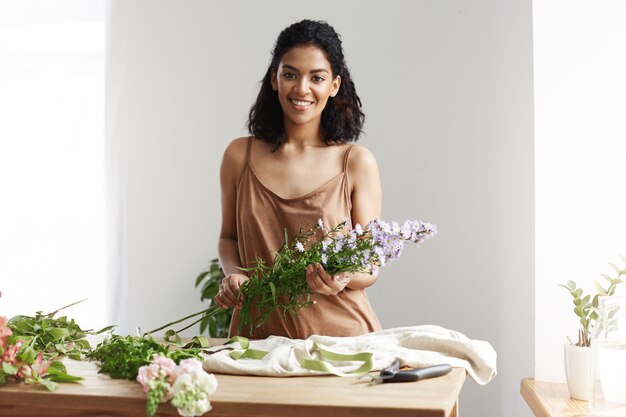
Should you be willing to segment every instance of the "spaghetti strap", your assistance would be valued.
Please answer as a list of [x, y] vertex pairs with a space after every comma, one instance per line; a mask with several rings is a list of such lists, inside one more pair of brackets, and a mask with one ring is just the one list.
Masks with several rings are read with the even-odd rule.
[[248, 164], [250, 160], [251, 149], [252, 145], [253, 137], [251, 136], [249, 136], [248, 141], [246, 152], [246, 164]]
[[348, 163], [349, 155], [354, 145], [349, 145], [349, 146], [345, 153], [343, 167], [343, 172], [346, 173], [347, 171], [347, 167]]
[[349, 145], [348, 149], [346, 150], [344, 158], [343, 171], [343, 175], [345, 179], [344, 184], [344, 195], [348, 205], [350, 211], [352, 209], [351, 194], [351, 188], [350, 181], [347, 170], [349, 157], [351, 151], [354, 145]]

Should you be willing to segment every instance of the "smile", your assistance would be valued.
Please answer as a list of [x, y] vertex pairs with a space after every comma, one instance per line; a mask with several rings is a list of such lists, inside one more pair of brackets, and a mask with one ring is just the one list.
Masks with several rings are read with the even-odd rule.
[[293, 99], [289, 99], [289, 101], [293, 104], [295, 108], [300, 110], [304, 110], [310, 107], [313, 103], [313, 102], [301, 100]]

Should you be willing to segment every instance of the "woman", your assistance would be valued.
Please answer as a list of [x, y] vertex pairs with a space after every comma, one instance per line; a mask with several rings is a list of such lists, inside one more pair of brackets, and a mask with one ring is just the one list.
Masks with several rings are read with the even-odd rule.
[[[320, 218], [327, 227], [332, 227], [347, 219], [349, 227], [358, 224], [364, 225], [381, 215], [381, 188], [377, 164], [371, 152], [360, 146], [348, 144], [358, 139], [364, 120], [360, 101], [345, 63], [339, 36], [328, 23], [304, 20], [288, 27], [279, 34], [270, 65], [265, 76], [257, 99], [250, 112], [248, 126], [252, 137], [235, 139], [227, 148], [224, 154], [220, 173], [222, 208], [222, 224], [218, 247], [220, 261], [226, 276], [214, 301], [222, 308], [235, 307], [230, 327], [231, 336], [239, 332], [238, 308], [242, 301], [236, 295], [239, 288], [248, 278], [239, 268], [252, 266], [258, 256], [271, 265], [274, 254], [283, 243], [285, 229], [292, 238], [301, 230], [310, 229]], [[344, 273], [333, 276], [328, 275], [321, 264], [308, 266], [306, 280], [317, 301], [315, 305], [301, 310], [298, 317], [275, 311], [265, 325], [244, 336], [257, 338], [278, 335], [294, 338], [305, 338], [313, 334], [337, 336], [354, 336], [382, 328], [363, 289], [375, 283], [377, 276], [366, 273]]]

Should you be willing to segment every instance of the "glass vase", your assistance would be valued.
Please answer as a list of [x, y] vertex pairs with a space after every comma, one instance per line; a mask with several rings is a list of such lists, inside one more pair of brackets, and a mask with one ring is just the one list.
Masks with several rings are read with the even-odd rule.
[[590, 403], [591, 416], [626, 416], [626, 298], [617, 296], [599, 297], [598, 317], [593, 330], [591, 341], [591, 373], [592, 395]]

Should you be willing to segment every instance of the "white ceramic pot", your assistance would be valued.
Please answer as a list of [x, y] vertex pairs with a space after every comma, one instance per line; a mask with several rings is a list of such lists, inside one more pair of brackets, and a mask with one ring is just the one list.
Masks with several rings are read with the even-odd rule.
[[581, 347], [569, 344], [565, 344], [564, 348], [565, 370], [567, 383], [571, 398], [579, 400], [590, 401], [592, 396], [591, 371], [591, 347]]

